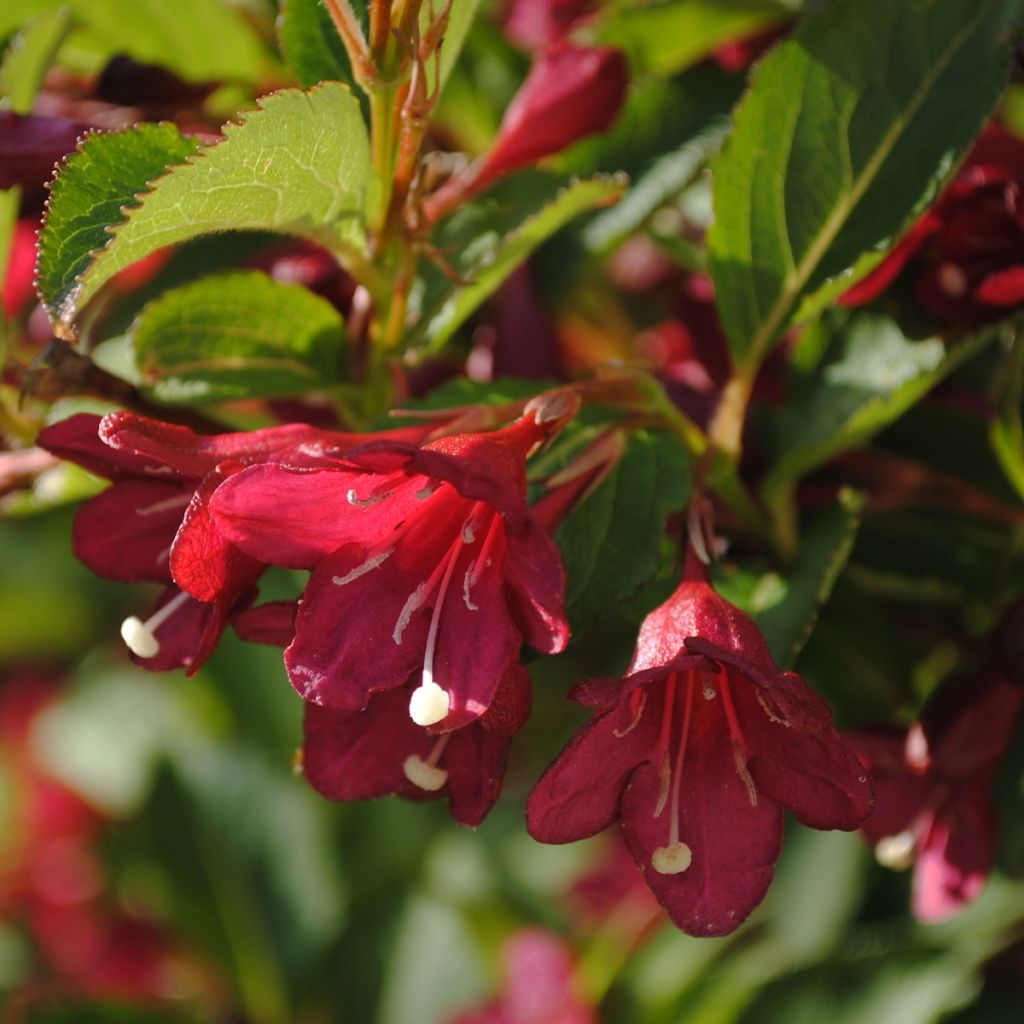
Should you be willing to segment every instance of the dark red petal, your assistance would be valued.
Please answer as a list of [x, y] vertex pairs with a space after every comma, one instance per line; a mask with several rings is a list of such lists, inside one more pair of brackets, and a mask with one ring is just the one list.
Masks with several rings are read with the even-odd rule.
[[74, 150], [78, 141], [89, 129], [88, 125], [62, 117], [23, 116], [8, 110], [0, 110], [0, 190], [20, 186], [36, 188], [45, 184], [52, 176], [55, 165], [66, 155]]
[[276, 601], [248, 608], [232, 616], [231, 624], [238, 636], [248, 642], [266, 644], [283, 648], [288, 646], [294, 637], [297, 601]]
[[170, 579], [168, 561], [169, 551], [191, 497], [191, 487], [129, 479], [116, 482], [104, 492], [86, 502], [76, 516], [72, 537], [75, 554], [91, 570], [105, 578], [127, 582], [155, 581], [164, 582]]
[[[189, 599], [157, 627], [154, 634], [160, 646], [158, 653], [152, 658], [142, 658], [132, 654], [132, 661], [150, 671], [167, 671], [184, 667], [189, 674], [194, 674], [213, 652], [223, 631], [227, 614], [224, 608]], [[153, 609], [153, 614], [182, 593], [176, 586], [169, 586]]]
[[548, 843], [566, 843], [594, 835], [612, 824], [619, 815], [620, 797], [629, 777], [636, 767], [653, 756], [660, 727], [663, 698], [661, 687], [653, 687], [635, 702], [624, 700], [610, 711], [597, 714], [569, 743], [537, 783], [527, 800], [527, 829], [536, 840]]
[[403, 771], [404, 760], [411, 755], [427, 758], [435, 740], [425, 730], [413, 723], [408, 714], [409, 691], [404, 688], [378, 694], [363, 711], [340, 711], [306, 703], [304, 718], [303, 771], [312, 788], [330, 799], [349, 801], [375, 798], [403, 791], [411, 786]]
[[529, 673], [516, 659], [512, 661], [503, 674], [498, 690], [487, 712], [481, 719], [481, 725], [488, 730], [509, 733], [517, 732], [525, 723], [530, 713], [532, 701], [532, 683]]
[[994, 860], [997, 836], [995, 815], [990, 799], [991, 773], [961, 788], [937, 809], [920, 842], [915, 869], [912, 905], [916, 917], [928, 924], [949, 918], [978, 896], [983, 888]]
[[565, 649], [569, 638], [569, 628], [564, 609], [566, 585], [565, 573], [560, 554], [554, 542], [536, 523], [527, 518], [522, 530], [509, 529], [506, 534], [508, 553], [504, 571], [513, 596], [517, 621], [522, 629], [529, 644], [541, 653], [556, 654]]
[[37, 444], [63, 459], [74, 462], [96, 475], [110, 479], [151, 476], [156, 480], [165, 480], [172, 482], [182, 478], [168, 467], [133, 452], [113, 449], [102, 441], [99, 434], [101, 418], [93, 414], [78, 413], [43, 429], [37, 437]]
[[488, 730], [477, 722], [451, 733], [445, 750], [438, 765], [448, 772], [447, 790], [450, 812], [454, 819], [465, 826], [474, 827], [481, 823], [495, 803], [501, 790], [512, 733]]
[[209, 499], [225, 478], [216, 471], [207, 475], [201, 482], [187, 508], [171, 549], [169, 565], [172, 577], [178, 585], [199, 600], [207, 602], [224, 599], [231, 603], [241, 593], [253, 586], [266, 565], [253, 559], [231, 544], [218, 529], [208, 511]]
[[1024, 303], [1024, 266], [1016, 265], [991, 273], [979, 283], [974, 294], [977, 301], [992, 305], [1011, 307]]
[[782, 842], [783, 816], [781, 808], [763, 792], [753, 806], [747, 788], [738, 775], [724, 715], [719, 712], [692, 729], [683, 767], [680, 798], [680, 840], [690, 848], [692, 859], [688, 869], [678, 874], [660, 874], [650, 862], [655, 850], [668, 844], [670, 807], [667, 803], [658, 818], [654, 817], [663, 783], [656, 765], [648, 764], [635, 771], [622, 797], [622, 826], [626, 842], [647, 883], [676, 925], [695, 937], [725, 935], [736, 929], [762, 900], [771, 880]]
[[934, 788], [929, 781], [911, 772], [904, 763], [905, 732], [900, 731], [844, 733], [844, 738], [856, 752], [868, 770], [875, 799], [874, 809], [862, 826], [863, 833], [872, 844], [908, 831], [930, 799]]
[[729, 679], [741, 730], [750, 749], [749, 770], [759, 791], [794, 813], [800, 821], [812, 828], [853, 830], [859, 827], [872, 811], [872, 797], [866, 770], [855, 754], [842, 741], [832, 726], [831, 715], [827, 707], [796, 675], [781, 675], [773, 688], [776, 696], [781, 689], [786, 688], [785, 707], [789, 713], [783, 723], [766, 711], [765, 695], [745, 680], [730, 672]]
[[882, 294], [893, 282], [930, 234], [934, 232], [939, 225], [939, 220], [932, 213], [917, 221], [907, 234], [873, 270], [841, 295], [837, 301], [840, 306], [851, 307], [867, 303]]

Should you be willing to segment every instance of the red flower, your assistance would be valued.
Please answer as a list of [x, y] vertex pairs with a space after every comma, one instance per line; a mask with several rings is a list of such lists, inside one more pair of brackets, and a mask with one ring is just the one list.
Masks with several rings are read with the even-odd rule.
[[2, 284], [2, 314], [10, 318], [18, 317], [34, 298], [33, 280], [35, 271], [36, 245], [36, 237], [39, 225], [35, 218], [23, 218], [15, 223], [5, 278]]
[[530, 166], [545, 157], [559, 152], [585, 136], [606, 131], [614, 122], [625, 99], [628, 82], [628, 66], [623, 52], [611, 47], [585, 48], [559, 43], [537, 58], [526, 79], [507, 108], [496, 139], [489, 152], [462, 174], [457, 175], [427, 200], [426, 209], [428, 220], [435, 222], [510, 172]]
[[442, 723], [445, 731], [467, 724], [487, 712], [504, 672], [518, 651], [523, 635], [538, 650], [552, 654], [564, 648], [568, 634], [563, 608], [565, 580], [557, 548], [526, 511], [525, 459], [563, 420], [567, 405], [557, 402], [531, 409], [513, 425], [495, 432], [453, 435], [420, 448], [400, 443], [373, 443], [307, 470], [268, 465], [247, 469], [220, 486], [210, 504], [211, 513], [223, 535], [253, 558], [276, 565], [314, 570], [297, 614], [295, 637], [285, 656], [291, 682], [304, 698], [340, 710], [363, 709], [373, 692], [402, 686], [415, 673], [421, 673], [421, 684], [412, 694], [409, 713], [420, 726]]
[[457, 1015], [453, 1024], [597, 1024], [596, 1013], [578, 994], [574, 976], [573, 958], [568, 947], [557, 937], [540, 929], [524, 929], [509, 939], [503, 951], [503, 976], [500, 996], [484, 1008]]
[[1024, 303], [1024, 141], [991, 123], [979, 139], [963, 167], [938, 201], [915, 225], [879, 266], [840, 298], [841, 305], [856, 306], [876, 298], [908, 267], [915, 275], [917, 299], [940, 318], [974, 325], [1000, 319]]
[[481, 718], [461, 728], [436, 737], [414, 722], [408, 712], [412, 683], [374, 695], [364, 711], [338, 711], [309, 703], [305, 704], [303, 770], [312, 787], [328, 798], [345, 801], [366, 800], [393, 794], [414, 798], [447, 795], [452, 816], [463, 825], [474, 827], [484, 819], [499, 795], [511, 738], [527, 719], [530, 703], [530, 681], [527, 672], [514, 660], [506, 670], [490, 708]]
[[209, 497], [228, 475], [256, 462], [283, 457], [307, 462], [327, 450], [341, 452], [366, 438], [324, 431], [304, 425], [290, 425], [245, 433], [201, 436], [184, 427], [161, 423], [126, 411], [102, 417], [81, 413], [41, 431], [38, 445], [114, 482], [112, 486], [80, 508], [72, 534], [76, 557], [100, 576], [124, 582], [150, 581], [169, 584], [151, 617], [144, 622], [132, 617], [125, 621], [121, 634], [141, 665], [158, 670], [184, 666], [194, 673], [215, 647], [230, 615], [251, 601], [264, 566], [221, 538], [208, 514]]
[[871, 810], [871, 795], [862, 767], [833, 730], [829, 709], [796, 675], [777, 669], [757, 628], [749, 618], [714, 592], [702, 565], [691, 550], [682, 584], [670, 599], [646, 618], [625, 680], [591, 680], [576, 687], [572, 698], [599, 711], [542, 777], [527, 801], [528, 830], [541, 842], [561, 843], [588, 837], [620, 819], [628, 847], [654, 893], [678, 926], [693, 935], [720, 935], [733, 931], [764, 897], [781, 847], [784, 808], [813, 828], [855, 830]]
[[1024, 689], [992, 668], [978, 677], [964, 678], [941, 693], [926, 708], [920, 720], [907, 733], [891, 731], [865, 732], [846, 736], [869, 769], [876, 795], [876, 809], [863, 828], [881, 864], [902, 869], [915, 864], [912, 905], [915, 916], [926, 923], [937, 922], [952, 916], [980, 894], [993, 864], [997, 842], [997, 820], [990, 793], [1000, 762], [1009, 747], [1024, 698]]
[[594, 0], [512, 0], [503, 24], [504, 35], [514, 44], [526, 50], [539, 50], [551, 45], [565, 37], [578, 23], [592, 12], [596, 6]]

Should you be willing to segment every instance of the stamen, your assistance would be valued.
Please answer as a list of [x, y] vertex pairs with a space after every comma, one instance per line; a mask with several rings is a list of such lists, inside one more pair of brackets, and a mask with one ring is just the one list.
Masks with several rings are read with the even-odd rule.
[[473, 611], [479, 610], [479, 606], [472, 601], [470, 592], [473, 579], [473, 570], [471, 566], [467, 570], [464, 577], [463, 592], [463, 596], [464, 602], [468, 610]]
[[746, 786], [751, 805], [756, 807], [758, 800], [757, 790], [748, 769], [749, 751], [738, 722], [730, 690], [727, 673], [722, 675], [721, 689], [729, 731], [732, 741], [734, 759], [738, 775]]
[[702, 696], [706, 701], [710, 701], [714, 699], [717, 693], [712, 674], [706, 670], [701, 672], [702, 688]]
[[427, 584], [421, 583], [412, 592], [402, 608], [393, 632], [393, 641], [399, 647], [402, 643], [402, 635], [413, 614], [424, 602], [427, 590]]
[[121, 627], [121, 636], [129, 650], [138, 657], [148, 659], [156, 656], [160, 650], [160, 644], [155, 635], [156, 630], [182, 606], [191, 596], [182, 590], [178, 595], [164, 605], [144, 622], [137, 617], [131, 616], [124, 620]]
[[884, 837], [875, 845], [875, 857], [879, 864], [890, 869], [901, 871], [910, 868], [913, 864], [916, 845], [916, 839], [913, 832], [907, 830], [892, 836]]
[[450, 695], [434, 681], [427, 668], [425, 666], [421, 685], [411, 695], [409, 707], [409, 715], [416, 724], [425, 727], [438, 723], [446, 717], [450, 708]]
[[670, 815], [669, 840], [666, 846], [655, 849], [651, 857], [652, 866], [661, 874], [676, 874], [684, 872], [692, 863], [692, 851], [686, 844], [680, 841], [679, 816], [680, 793], [684, 761], [692, 715], [693, 703], [694, 681], [693, 672], [687, 673], [687, 686], [683, 725], [672, 776], [671, 793], [669, 799], [671, 804]]
[[442, 485], [439, 483], [433, 483], [415, 492], [415, 498], [418, 500], [426, 500], [439, 490]]
[[141, 517], [146, 517], [166, 511], [181, 507], [187, 506], [192, 500], [192, 493], [186, 493], [184, 494], [178, 494], [161, 500], [143, 508], [137, 508], [134, 513]]
[[360, 508], [370, 507], [380, 503], [390, 497], [390, 492], [386, 492], [378, 495], [371, 495], [364, 499], [360, 499], [355, 488], [347, 490], [346, 499], [349, 504]]
[[669, 677], [657, 749], [660, 753], [659, 766], [661, 785], [659, 796], [654, 814], [655, 818], [659, 818], [667, 802], [671, 785], [671, 777], [669, 757], [669, 748], [671, 736], [672, 719], [678, 675], [674, 671]]
[[391, 547], [376, 553], [360, 565], [341, 577], [336, 576], [331, 579], [335, 585], [343, 586], [348, 584], [380, 566], [393, 552], [395, 548]]
[[403, 763], [403, 772], [410, 781], [419, 788], [431, 792], [439, 791], [448, 780], [448, 772], [436, 765], [450, 738], [450, 733], [440, 737], [434, 745], [428, 758], [424, 760], [417, 755], [408, 756]]
[[636, 689], [630, 696], [630, 700], [633, 707], [633, 717], [630, 723], [625, 729], [619, 730], [613, 730], [613, 735], [617, 738], [623, 738], [634, 730], [639, 724], [646, 706], [647, 696], [646, 690], [640, 689]]

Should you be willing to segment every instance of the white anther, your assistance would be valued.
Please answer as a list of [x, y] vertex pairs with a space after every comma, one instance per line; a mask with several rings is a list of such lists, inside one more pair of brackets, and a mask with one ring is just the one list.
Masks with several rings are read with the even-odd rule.
[[969, 287], [969, 282], [962, 268], [955, 264], [947, 262], [940, 265], [937, 271], [938, 282], [943, 292], [954, 298], [960, 298], [967, 294]]
[[409, 706], [409, 713], [412, 720], [418, 725], [425, 727], [433, 725], [443, 720], [448, 714], [450, 707], [450, 696], [445, 690], [428, 677], [425, 671], [422, 684], [411, 695]]
[[687, 870], [692, 861], [692, 852], [689, 846], [682, 842], [678, 841], [654, 850], [651, 859], [652, 865], [658, 873], [665, 875], [679, 874]]
[[420, 789], [430, 792], [435, 792], [441, 789], [448, 780], [448, 772], [431, 764], [416, 755], [411, 755], [403, 762], [403, 771], [408, 780]]
[[153, 632], [139, 617], [131, 616], [124, 620], [121, 626], [121, 635], [124, 642], [131, 652], [141, 658], [146, 659], [154, 657], [159, 653], [160, 645]]
[[356, 491], [354, 488], [347, 490], [346, 499], [349, 504], [358, 507], [370, 507], [383, 501], [389, 496], [388, 494], [374, 495], [364, 499], [359, 498]]
[[914, 834], [908, 830], [882, 839], [875, 845], [875, 857], [879, 864], [890, 869], [900, 871], [910, 868], [913, 864], [916, 841]]

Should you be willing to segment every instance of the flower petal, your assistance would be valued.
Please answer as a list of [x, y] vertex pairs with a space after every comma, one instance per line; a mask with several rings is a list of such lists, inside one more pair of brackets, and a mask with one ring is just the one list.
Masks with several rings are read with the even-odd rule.
[[36, 443], [59, 457], [75, 463], [96, 475], [112, 480], [126, 477], [151, 475], [171, 482], [181, 477], [162, 464], [130, 451], [113, 449], [102, 441], [99, 435], [101, 416], [80, 412], [41, 430]]
[[548, 535], [532, 519], [527, 519], [521, 530], [509, 528], [506, 532], [508, 551], [505, 574], [513, 595], [516, 618], [529, 644], [540, 653], [555, 654], [565, 649], [569, 638], [569, 628], [564, 609], [566, 585], [565, 573], [559, 551]]

